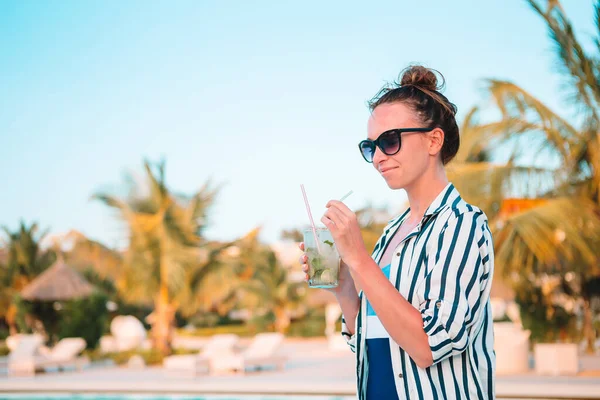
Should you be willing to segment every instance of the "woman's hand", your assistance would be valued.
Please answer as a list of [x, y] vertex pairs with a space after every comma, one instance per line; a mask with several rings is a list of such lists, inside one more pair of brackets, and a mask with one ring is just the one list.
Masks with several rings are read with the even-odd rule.
[[342, 202], [335, 200], [331, 200], [326, 204], [327, 210], [321, 219], [321, 221], [328, 229], [332, 235], [337, 249], [344, 263], [352, 269], [358, 267], [362, 261], [370, 257], [365, 247], [364, 243], [356, 215]]

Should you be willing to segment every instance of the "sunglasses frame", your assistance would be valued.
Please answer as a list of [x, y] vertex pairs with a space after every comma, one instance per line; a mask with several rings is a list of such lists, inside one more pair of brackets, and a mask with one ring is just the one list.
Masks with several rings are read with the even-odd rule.
[[[369, 161], [364, 155], [362, 147], [363, 143], [369, 143], [370, 147], [374, 148], [373, 153], [373, 158], [375, 154], [376, 149], [378, 148], [386, 155], [391, 156], [397, 154], [400, 150], [402, 146], [402, 141], [401, 137], [402, 133], [407, 133], [411, 132], [418, 133], [422, 133], [431, 131], [436, 128], [435, 127], [419, 128], [398, 128], [392, 129], [385, 131], [378, 136], [375, 140], [366, 139], [359, 142], [358, 146], [361, 154], [364, 160], [369, 163], [373, 163], [373, 159]], [[396, 133], [399, 143], [398, 149], [392, 153], [387, 153], [383, 148], [380, 143], [380, 138], [384, 135], [391, 133]]]

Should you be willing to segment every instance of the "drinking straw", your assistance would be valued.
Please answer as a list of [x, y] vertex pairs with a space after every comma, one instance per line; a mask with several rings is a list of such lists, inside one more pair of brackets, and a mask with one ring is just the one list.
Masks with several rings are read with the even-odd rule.
[[343, 196], [339, 201], [342, 202], [353, 193], [353, 190], [351, 190]]
[[314, 237], [318, 253], [320, 254], [321, 253], [318, 236], [317, 235], [315, 226], [308, 200], [306, 194], [305, 189], [303, 184], [300, 184], [303, 195], [305, 204], [309, 218]]

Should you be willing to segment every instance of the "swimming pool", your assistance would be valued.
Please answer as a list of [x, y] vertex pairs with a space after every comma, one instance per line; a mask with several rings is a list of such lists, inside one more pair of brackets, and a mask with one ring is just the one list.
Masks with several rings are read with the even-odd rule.
[[16, 393], [6, 394], [0, 393], [0, 400], [352, 400], [356, 397], [340, 396], [307, 396], [285, 395], [212, 395], [208, 396], [190, 395], [183, 395], [175, 394], [171, 395], [127, 394], [116, 394], [112, 395], [102, 394], [95, 394], [61, 393], [51, 394], [29, 393]]

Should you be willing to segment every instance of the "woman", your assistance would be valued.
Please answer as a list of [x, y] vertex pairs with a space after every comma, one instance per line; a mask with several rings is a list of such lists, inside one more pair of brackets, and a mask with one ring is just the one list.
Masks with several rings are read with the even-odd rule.
[[[444, 167], [457, 153], [459, 146], [459, 130], [455, 119], [456, 107], [443, 95], [435, 73], [421, 66], [413, 66], [404, 71], [400, 84], [382, 89], [370, 103], [371, 115], [368, 121], [368, 138], [359, 144], [363, 158], [374, 166], [391, 189], [405, 189], [409, 200], [410, 208], [388, 224], [370, 256], [366, 250], [355, 214], [340, 201], [330, 200], [321, 221], [331, 232], [342, 260], [339, 287], [330, 290], [335, 294], [343, 313], [342, 333], [357, 356], [358, 399], [494, 399], [494, 379], [495, 359], [491, 311], [489, 297], [492, 281], [494, 260], [492, 239], [485, 214], [478, 208], [465, 202], [447, 178]], [[301, 259], [304, 272], [308, 271], [307, 258], [304, 254]], [[359, 295], [354, 286], [362, 288]]]

